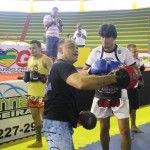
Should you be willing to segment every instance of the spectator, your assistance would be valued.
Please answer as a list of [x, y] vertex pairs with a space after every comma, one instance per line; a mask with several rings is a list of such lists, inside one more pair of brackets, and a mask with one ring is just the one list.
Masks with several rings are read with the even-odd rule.
[[53, 8], [50, 15], [48, 15], [44, 16], [43, 22], [45, 27], [46, 37], [46, 55], [50, 57], [54, 63], [55, 59], [56, 61], [57, 55], [57, 51], [59, 39], [59, 33], [62, 32], [62, 28], [63, 24], [61, 19], [58, 18], [58, 13], [59, 9], [57, 7], [53, 7]]
[[[138, 132], [138, 133], [142, 133], [143, 131], [138, 128], [136, 124], [136, 111], [139, 107], [139, 103], [138, 92], [138, 83], [136, 86], [131, 89], [128, 89], [128, 95], [129, 101], [130, 113], [131, 127], [131, 131]], [[130, 51], [131, 52], [133, 57], [135, 60], [138, 67], [140, 68], [140, 61], [138, 56], [138, 52], [137, 48], [135, 44], [129, 44], [127, 47]]]
[[84, 47], [85, 46], [85, 42], [87, 35], [87, 33], [85, 29], [83, 29], [81, 24], [79, 22], [76, 26], [76, 30], [77, 29], [74, 34], [74, 36], [73, 36], [79, 48], [80, 47]]

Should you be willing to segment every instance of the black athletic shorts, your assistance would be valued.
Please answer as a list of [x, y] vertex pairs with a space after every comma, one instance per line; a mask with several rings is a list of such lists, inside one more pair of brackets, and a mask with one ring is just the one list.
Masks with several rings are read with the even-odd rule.
[[136, 109], [140, 108], [139, 107], [139, 103], [138, 90], [137, 88], [131, 88], [133, 89], [128, 89], [128, 93], [129, 103], [130, 114], [131, 112], [131, 110]]

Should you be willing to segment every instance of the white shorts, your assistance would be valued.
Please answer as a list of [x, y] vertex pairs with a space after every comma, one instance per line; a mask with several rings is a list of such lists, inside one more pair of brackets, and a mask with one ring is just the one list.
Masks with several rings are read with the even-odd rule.
[[112, 115], [113, 114], [119, 119], [129, 118], [129, 102], [128, 97], [124, 97], [120, 99], [120, 105], [117, 107], [109, 107], [111, 108], [105, 107], [100, 107], [98, 106], [98, 102], [99, 98], [94, 97], [91, 109], [91, 112], [95, 114], [97, 118], [106, 118]]

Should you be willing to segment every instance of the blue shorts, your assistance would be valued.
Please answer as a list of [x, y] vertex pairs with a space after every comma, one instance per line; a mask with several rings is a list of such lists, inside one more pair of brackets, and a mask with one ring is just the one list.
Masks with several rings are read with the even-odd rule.
[[57, 51], [58, 47], [59, 39], [58, 37], [51, 37], [47, 36], [46, 39], [46, 55], [50, 57], [52, 56], [53, 57], [57, 57]]
[[74, 146], [72, 138], [73, 131], [72, 127], [69, 122], [65, 122], [52, 120], [44, 119], [43, 122], [43, 131], [47, 141], [48, 145], [48, 150], [74, 150]]

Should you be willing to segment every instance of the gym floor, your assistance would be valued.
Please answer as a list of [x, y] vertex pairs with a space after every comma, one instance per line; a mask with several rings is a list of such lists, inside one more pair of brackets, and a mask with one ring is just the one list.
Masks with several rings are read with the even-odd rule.
[[[135, 138], [132, 141], [132, 150], [149, 150], [150, 148], [150, 105], [146, 105], [148, 106], [141, 107], [141, 108], [137, 110], [137, 125], [138, 125], [140, 129], [144, 131], [144, 133], [133, 133], [132, 131], [131, 135]], [[77, 150], [101, 150], [99, 139], [99, 122], [97, 122], [97, 127], [92, 130], [87, 130], [80, 126], [76, 129], [74, 129], [74, 133], [73, 137], [75, 148]], [[29, 150], [29, 149], [25, 147], [35, 141], [35, 137], [33, 136], [31, 137], [30, 137], [7, 143], [2, 144], [0, 145], [0, 149], [5, 150]], [[119, 136], [120, 138], [118, 127], [116, 118], [113, 115], [111, 118], [111, 126], [110, 133], [111, 137], [110, 142], [110, 150], [120, 150], [120, 141]], [[45, 139], [43, 135], [43, 145], [45, 145], [41, 148], [30, 148], [31, 149], [30, 150], [34, 150], [38, 149], [43, 150], [47, 150], [47, 144]]]

